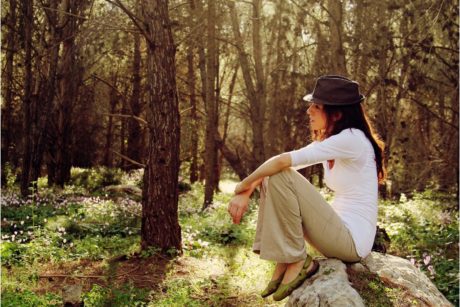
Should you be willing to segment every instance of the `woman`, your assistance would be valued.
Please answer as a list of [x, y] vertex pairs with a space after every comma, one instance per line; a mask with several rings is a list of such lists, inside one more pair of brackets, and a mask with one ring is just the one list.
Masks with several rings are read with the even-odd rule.
[[[310, 127], [314, 141], [305, 147], [273, 157], [265, 162], [235, 187], [235, 195], [231, 201], [228, 210], [235, 223], [239, 223], [248, 206], [249, 198], [255, 188], [262, 183], [257, 230], [253, 249], [263, 259], [277, 262], [272, 278], [267, 287], [262, 293], [263, 298], [274, 293], [273, 300], [282, 300], [318, 270], [319, 264], [305, 252], [305, 240], [325, 256], [340, 259], [347, 262], [356, 262], [370, 253], [375, 235], [377, 216], [378, 182], [383, 181], [385, 174], [383, 162], [383, 144], [373, 132], [361, 104], [365, 97], [359, 93], [359, 83], [340, 76], [322, 76], [317, 80], [313, 93], [305, 96], [304, 100], [311, 103], [307, 111], [310, 121]], [[319, 163], [323, 164], [325, 182], [334, 192], [334, 201], [329, 205], [317, 190], [293, 168], [300, 168]]]

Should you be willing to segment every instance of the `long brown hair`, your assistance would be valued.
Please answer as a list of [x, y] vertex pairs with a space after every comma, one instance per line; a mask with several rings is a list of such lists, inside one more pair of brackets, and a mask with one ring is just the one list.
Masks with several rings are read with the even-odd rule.
[[333, 135], [339, 134], [342, 130], [352, 128], [360, 129], [370, 141], [374, 150], [379, 183], [383, 183], [386, 173], [384, 162], [384, 143], [376, 133], [368, 119], [362, 104], [358, 102], [358, 104], [339, 106], [331, 105], [323, 105], [323, 110], [326, 115], [326, 128], [324, 132], [316, 131], [311, 131], [313, 140], [323, 140]]

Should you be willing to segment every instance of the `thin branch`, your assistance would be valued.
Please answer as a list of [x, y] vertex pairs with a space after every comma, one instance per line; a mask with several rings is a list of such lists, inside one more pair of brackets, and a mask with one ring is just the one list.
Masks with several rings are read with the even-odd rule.
[[191, 107], [184, 109], [179, 112], [180, 114], [181, 115], [186, 112], [192, 109], [194, 107]]
[[56, 9], [55, 9], [41, 5], [37, 6], [44, 9], [61, 13], [65, 15], [72, 16], [83, 20], [87, 20], [90, 18], [70, 13], [62, 10]]
[[146, 126], [148, 126], [148, 125], [147, 121], [140, 117], [132, 115], [124, 114], [120, 114], [102, 113], [98, 113], [100, 114], [112, 117], [114, 117], [129, 118], [137, 120], [140, 123]]
[[119, 277], [123, 276], [128, 275], [136, 271], [137, 270], [139, 270], [140, 266], [138, 266], [133, 269], [126, 272], [115, 275], [117, 277]]
[[409, 97], [410, 100], [414, 102], [419, 106], [423, 108], [431, 114], [443, 122], [455, 129], [458, 129], [459, 127], [445, 120], [445, 118], [439, 115], [435, 112], [430, 109], [429, 107], [418, 100], [412, 97]]
[[107, 276], [95, 275], [76, 275], [58, 274], [42, 274], [37, 277], [42, 278], [59, 277], [63, 277], [80, 278], [107, 278]]
[[181, 7], [182, 6], [190, 4], [186, 1], [182, 2], [184, 3], [180, 3], [173, 7], [171, 7], [170, 6], [169, 11], [173, 11]]
[[150, 45], [154, 46], [154, 43], [144, 27], [140, 23], [144, 22], [141, 18], [135, 15], [128, 9], [122, 4], [120, 0], [105, 0], [108, 2], [118, 7], [124, 12], [128, 15], [128, 16], [133, 22], [137, 28], [141, 31], [143, 35]]
[[127, 97], [122, 93], [118, 90], [118, 88], [114, 86], [114, 85], [98, 76], [95, 74], [93, 74], [90, 76], [102, 82], [111, 88], [116, 91], [116, 93], [122, 97], [125, 102], [127, 102], [129, 101]]
[[294, 0], [290, 0], [290, 2], [291, 2], [306, 14], [310, 17], [312, 18], [321, 24], [326, 25], [327, 25], [327, 22], [319, 19], [310, 13], [310, 11], [304, 8], [295, 1]]
[[[201, 30], [204, 23], [204, 17], [203, 19], [204, 14], [204, 12], [202, 15], [198, 17], [199, 19], [203, 20], [202, 22], [198, 23], [191, 28], [189, 32], [181, 39], [176, 42], [176, 47], [179, 46], [186, 41], [188, 41], [192, 36], [196, 34], [196, 31]], [[200, 34], [201, 36], [201, 33]]]
[[130, 162], [143, 168], [147, 167], [145, 166], [147, 165], [138, 162], [122, 154], [111, 149], [112, 152], [124, 159]]
[[221, 37], [216, 36], [215, 39], [218, 41], [220, 41], [228, 44], [233, 46], [239, 50], [241, 50], [240, 46], [235, 43], [234, 43], [231, 41]]

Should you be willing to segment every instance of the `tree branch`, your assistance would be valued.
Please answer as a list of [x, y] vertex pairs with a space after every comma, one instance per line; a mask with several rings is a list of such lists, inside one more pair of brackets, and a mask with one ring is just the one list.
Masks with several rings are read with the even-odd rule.
[[124, 114], [120, 114], [102, 113], [98, 113], [100, 114], [113, 117], [130, 118], [134, 119], [141, 123], [142, 125], [147, 126], [148, 126], [147, 123], [148, 125], [147, 121], [140, 117], [132, 115]]
[[128, 157], [122, 154], [111, 149], [111, 151], [120, 157], [130, 162], [143, 168], [147, 167], [146, 166], [146, 165], [131, 159]]
[[132, 20], [134, 24], [141, 32], [150, 45], [154, 46], [154, 43], [147, 32], [145, 28], [140, 24], [144, 22], [144, 20], [132, 13], [126, 6], [122, 4], [120, 0], [105, 0], [108, 2], [118, 7]]
[[448, 125], [455, 129], [458, 129], [459, 127], [449, 122], [443, 117], [439, 115], [435, 112], [430, 109], [429, 107], [418, 100], [412, 97], [409, 97], [410, 100], [416, 103], [416, 104], [424, 109], [437, 118]]

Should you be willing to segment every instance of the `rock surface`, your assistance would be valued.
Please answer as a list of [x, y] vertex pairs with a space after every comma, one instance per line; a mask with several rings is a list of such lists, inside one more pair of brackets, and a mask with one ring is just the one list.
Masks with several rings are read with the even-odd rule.
[[82, 286], [80, 285], [65, 285], [62, 290], [62, 295], [64, 306], [80, 306], [81, 304]]
[[428, 306], [453, 306], [442, 294], [430, 280], [429, 278], [407, 260], [402, 258], [390, 255], [385, 255], [377, 253], [372, 253], [362, 261], [363, 265], [369, 269], [369, 271], [376, 273], [382, 280], [392, 283], [406, 289], [410, 294], [412, 296], [422, 301]]
[[341, 306], [345, 307], [358, 306], [365, 306], [363, 301], [358, 293], [349, 283], [345, 264], [339, 260], [333, 259], [326, 259], [322, 260], [319, 260], [320, 268], [318, 272], [292, 293], [286, 306]]
[[[376, 274], [382, 282], [395, 288], [402, 288], [406, 296], [414, 298], [419, 306], [453, 306], [442, 294], [430, 280], [430, 279], [408, 261], [399, 257], [372, 252], [369, 256], [362, 260], [361, 263], [350, 265], [351, 270], [357, 272], [368, 272]], [[292, 293], [286, 306], [307, 306], [311, 307], [320, 306], [345, 306], [349, 307], [354, 306], [365, 306], [365, 303], [359, 294], [352, 286], [348, 278], [346, 265], [342, 261], [334, 259], [319, 259], [320, 270], [300, 287]]]

